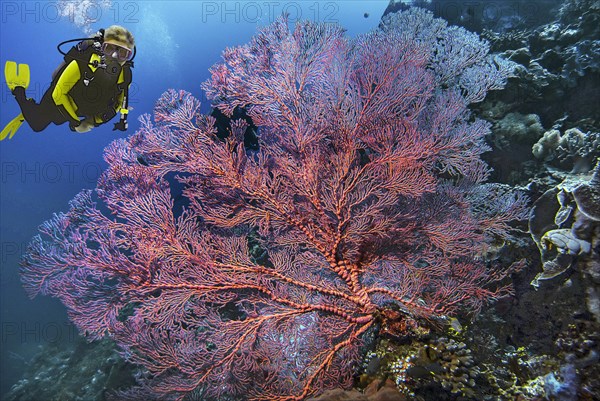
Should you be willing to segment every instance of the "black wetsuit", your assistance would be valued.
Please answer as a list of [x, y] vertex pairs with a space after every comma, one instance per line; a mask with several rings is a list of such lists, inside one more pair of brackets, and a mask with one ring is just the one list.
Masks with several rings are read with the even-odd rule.
[[27, 122], [33, 131], [38, 132], [42, 131], [51, 123], [58, 125], [63, 124], [71, 119], [68, 119], [62, 114], [52, 98], [52, 88], [46, 91], [39, 104], [32, 99], [27, 99], [24, 87], [17, 86], [12, 92], [20, 108], [24, 118]]

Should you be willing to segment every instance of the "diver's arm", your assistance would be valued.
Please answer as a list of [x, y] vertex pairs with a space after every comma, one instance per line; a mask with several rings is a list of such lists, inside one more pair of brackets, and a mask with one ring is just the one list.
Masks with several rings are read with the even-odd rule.
[[[118, 95], [113, 107], [115, 115], [120, 112], [120, 117], [119, 122], [114, 124], [113, 131], [118, 130], [122, 131], [126, 131], [128, 127], [127, 118], [128, 113], [130, 108], [128, 105], [128, 93], [130, 84], [125, 90]], [[95, 125], [97, 126], [109, 122], [103, 116], [99, 114], [94, 116]], [[122, 83], [122, 75], [119, 82]]]
[[[123, 92], [118, 95], [118, 96], [114, 106], [115, 113], [122, 111], [123, 99], [124, 101], [125, 93]], [[102, 114], [96, 114], [94, 117], [94, 121], [96, 125], [97, 126], [105, 123], [109, 121], [104, 121], [102, 117]]]
[[123, 103], [125, 96], [125, 92], [121, 92], [118, 97], [115, 106], [115, 110], [118, 114], [118, 112], [122, 112]]
[[128, 128], [127, 118], [130, 108], [128, 104], [129, 90], [130, 85], [128, 85], [126, 90], [119, 96], [115, 109], [116, 112], [120, 112], [120, 117], [119, 122], [114, 124], [113, 131], [118, 130], [122, 131], [126, 131]]
[[72, 98], [67, 94], [79, 80], [81, 75], [77, 62], [73, 59], [65, 69], [59, 78], [52, 94], [55, 105], [59, 106], [59, 110], [64, 114], [63, 109], [69, 114], [64, 117], [66, 118], [71, 118], [77, 125], [79, 122], [79, 118], [76, 112], [76, 107]]

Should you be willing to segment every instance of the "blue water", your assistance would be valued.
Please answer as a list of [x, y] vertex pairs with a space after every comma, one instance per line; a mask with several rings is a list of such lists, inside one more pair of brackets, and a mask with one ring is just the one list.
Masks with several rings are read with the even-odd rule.
[[[50, 83], [51, 72], [63, 61], [55, 46], [65, 40], [87, 36], [100, 28], [116, 24], [125, 26], [134, 34], [137, 45], [130, 104], [133, 108], [129, 120], [129, 132], [112, 131], [112, 122], [85, 134], [72, 133], [66, 124], [59, 126], [52, 125], [40, 133], [35, 133], [25, 123], [13, 139], [0, 142], [0, 243], [1, 247], [0, 292], [1, 343], [0, 394], [4, 394], [21, 375], [26, 362], [36, 353], [39, 344], [54, 341], [73, 341], [76, 331], [68, 322], [64, 306], [54, 299], [42, 296], [30, 301], [22, 289], [18, 273], [18, 262], [29, 241], [37, 232], [38, 225], [51, 217], [53, 213], [67, 210], [69, 201], [82, 189], [95, 187], [97, 178], [105, 166], [102, 156], [103, 150], [114, 139], [132, 134], [139, 125], [137, 119], [138, 115], [151, 112], [155, 100], [168, 88], [184, 89], [200, 99], [205, 99], [199, 85], [209, 77], [208, 68], [220, 60], [220, 52], [227, 47], [246, 43], [260, 26], [267, 25], [284, 11], [289, 12], [291, 22], [298, 18], [341, 23], [352, 37], [376, 27], [388, 1], [217, 2], [201, 1], [90, 2], [78, 1], [70, 3], [83, 5], [78, 14], [73, 12], [63, 18], [57, 14], [59, 2], [20, 2], [2, 1], [0, 5], [0, 62], [2, 66], [9, 60], [30, 64], [31, 80], [27, 95], [39, 100]], [[20, 112], [7, 86], [1, 85], [0, 125], [4, 125]], [[78, 15], [87, 15], [90, 23], [78, 25]], [[208, 110], [210, 105], [206, 101], [203, 109]]]

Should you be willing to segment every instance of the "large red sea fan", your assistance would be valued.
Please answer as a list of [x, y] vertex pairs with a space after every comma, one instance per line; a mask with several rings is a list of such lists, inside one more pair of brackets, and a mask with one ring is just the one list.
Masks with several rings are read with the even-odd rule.
[[143, 115], [139, 131], [129, 139], [116, 141], [105, 151], [109, 166], [95, 192], [83, 191], [71, 204], [71, 210], [45, 223], [29, 248], [22, 270], [25, 287], [32, 296], [41, 293], [60, 297], [80, 331], [94, 339], [109, 334], [127, 358], [143, 367], [139, 387], [119, 395], [120, 399], [299, 400], [329, 388], [350, 386], [365, 336], [374, 333], [381, 324], [403, 328], [396, 320], [437, 319], [461, 310], [475, 312], [486, 302], [511, 291], [503, 280], [508, 270], [489, 270], [477, 257], [487, 240], [509, 236], [508, 221], [524, 218], [525, 198], [484, 182], [489, 170], [480, 158], [490, 125], [469, 115], [467, 104], [482, 100], [488, 90], [502, 87], [511, 65], [487, 55], [487, 44], [460, 28], [450, 27], [423, 11], [413, 10], [388, 17], [379, 29], [355, 39], [345, 38], [343, 29], [335, 25], [300, 22], [291, 31], [283, 18], [259, 32], [248, 45], [226, 50], [204, 87], [215, 106], [228, 115], [242, 106], [258, 127], [259, 151], [250, 153], [243, 145], [246, 122], [234, 121], [226, 139], [217, 137], [213, 119], [199, 114], [200, 103], [188, 93], [169, 90], [158, 100], [153, 119]]

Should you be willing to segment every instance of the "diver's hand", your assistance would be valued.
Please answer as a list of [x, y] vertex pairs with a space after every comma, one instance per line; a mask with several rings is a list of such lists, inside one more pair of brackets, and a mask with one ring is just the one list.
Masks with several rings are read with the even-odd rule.
[[128, 127], [128, 124], [126, 120], [120, 120], [120, 121], [114, 124], [113, 131], [117, 130], [122, 131], [126, 131]]
[[95, 126], [93, 121], [90, 119], [83, 119], [78, 126], [74, 127], [74, 130], [79, 133], [84, 133], [90, 131]]
[[76, 121], [69, 121], [69, 129], [73, 132], [75, 132], [76, 127], [79, 126], [80, 122], [78, 120]]

